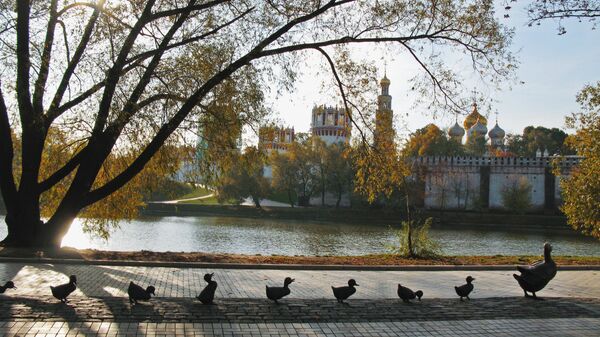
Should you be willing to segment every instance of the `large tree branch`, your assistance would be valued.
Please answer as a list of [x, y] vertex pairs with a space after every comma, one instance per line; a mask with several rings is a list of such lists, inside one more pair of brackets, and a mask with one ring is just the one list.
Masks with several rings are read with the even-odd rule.
[[54, 186], [70, 174], [80, 164], [81, 160], [84, 156], [84, 151], [86, 151], [88, 147], [85, 147], [70, 159], [66, 164], [56, 171], [43, 181], [39, 183], [39, 193], [41, 193], [48, 190]]
[[97, 3], [81, 2], [76, 2], [69, 4], [64, 7], [57, 13], [57, 17], [61, 16], [69, 10], [76, 7], [89, 7], [94, 9], [94, 11], [99, 11], [108, 17], [116, 21], [120, 24], [132, 30], [132, 26], [121, 20], [115, 16], [109, 11], [104, 8], [104, 1], [101, 1]]
[[37, 115], [43, 114], [43, 99], [51, 61], [52, 53], [52, 49], [57, 21], [57, 17], [56, 13], [57, 9], [57, 0], [51, 0], [50, 7], [49, 19], [47, 27], [40, 67], [37, 80], [34, 87], [33, 100], [34, 113]]
[[31, 100], [29, 77], [30, 68], [29, 35], [29, 25], [30, 5], [28, 0], [17, 1], [17, 88], [17, 99], [22, 123], [24, 124], [23, 127], [28, 127], [31, 123], [33, 119], [33, 108]]
[[385, 37], [363, 38], [358, 38], [350, 36], [341, 37], [336, 39], [291, 45], [265, 50], [261, 52], [259, 57], [263, 57], [277, 55], [289, 52], [320, 48], [329, 46], [342, 44], [363, 43], [399, 42], [408, 42], [414, 40], [430, 39], [439, 38], [440, 33], [444, 32], [444, 30], [439, 30], [429, 34], [423, 34], [400, 37]]
[[46, 117], [46, 124], [49, 125], [65, 110], [58, 109], [62, 99], [64, 94], [69, 84], [70, 80], [76, 69], [90, 40], [92, 33], [100, 12], [104, 4], [105, 0], [100, 0], [98, 4], [95, 8], [86, 26], [79, 44], [72, 58], [69, 62], [67, 68], [64, 72], [47, 114]]
[[146, 5], [140, 17], [128, 35], [123, 44], [120, 52], [113, 66], [108, 72], [105, 82], [104, 92], [99, 105], [98, 113], [92, 133], [92, 141], [102, 132], [106, 124], [111, 105], [117, 85], [121, 76], [122, 70], [126, 63], [127, 57], [133, 46], [135, 41], [143, 28], [149, 20], [151, 16], [151, 12], [156, 0], [149, 0]]
[[[95, 84], [91, 87], [73, 99], [65, 103], [57, 109], [56, 115], [59, 115], [72, 108], [73, 108], [90, 97], [101, 89], [105, 86], [106, 80]], [[120, 76], [122, 76], [132, 70], [139, 64], [133, 63], [124, 68]]]
[[354, 120], [352, 116], [351, 111], [348, 104], [348, 100], [343, 87], [343, 84], [338, 74], [334, 63], [330, 56], [329, 56], [321, 47], [314, 48], [321, 53], [326, 59], [330, 67], [336, 81], [345, 107], [346, 113], [351, 122], [359, 131], [361, 138], [363, 142], [367, 143], [367, 139], [360, 127]]
[[90, 97], [95, 93], [105, 86], [105, 81], [94, 84], [91, 88], [90, 88], [82, 93], [78, 96], [71, 100], [65, 103], [56, 109], [51, 111], [52, 112], [48, 117], [48, 121], [54, 120], [56, 118], [66, 111], [76, 106]]
[[170, 121], [162, 126], [149, 144], [133, 162], [127, 168], [106, 184], [94, 190], [90, 191], [87, 195], [81, 202], [82, 207], [92, 204], [108, 196], [123, 186], [137, 175], [145, 166], [166, 140], [204, 96], [229, 76], [242, 67], [248, 64], [253, 60], [259, 58], [263, 49], [271, 43], [276, 40], [298, 24], [308, 21], [334, 7], [354, 1], [350, 0], [339, 1], [331, 0], [326, 4], [313, 12], [290, 21], [279, 29], [266, 38], [248, 53], [231, 64], [211, 78], [195, 92], [188, 99]]
[[159, 52], [163, 52], [174, 48], [201, 40], [206, 38], [217, 33], [224, 28], [234, 23], [242, 18], [251, 12], [255, 8], [253, 7], [245, 11], [241, 14], [237, 16], [233, 19], [223, 24], [218, 26], [212, 30], [203, 34], [186, 39], [176, 43], [174, 43], [161, 50], [162, 49], [156, 49], [144, 52], [134, 56], [128, 59], [127, 63], [138, 62], [149, 57], [150, 57]]
[[16, 204], [16, 199], [17, 191], [13, 173], [13, 159], [14, 155], [13, 150], [13, 146], [10, 123], [8, 115], [8, 111], [5, 103], [0, 82], [0, 191], [7, 209], [10, 212], [14, 211]]
[[[159, 52], [155, 54], [149, 63], [137, 85], [133, 90], [123, 110], [116, 120], [107, 128], [106, 133], [111, 134], [118, 135], [138, 109], [136, 107], [138, 101], [142, 95], [156, 70], [165, 51], [173, 37], [185, 22], [190, 13], [186, 12], [177, 19], [163, 38], [158, 48]], [[190, 0], [190, 4], [192, 4], [197, 0]], [[111, 143], [109, 147], [113, 147]], [[114, 137], [115, 142], [117, 137]]]
[[232, 1], [230, 0], [214, 0], [201, 4], [190, 4], [186, 6], [181, 8], [177, 8], [156, 13], [152, 15], [151, 20], [155, 20], [163, 17], [174, 16], [178, 15], [183, 14], [189, 15], [191, 12], [196, 11], [207, 9], [218, 5], [224, 3]]

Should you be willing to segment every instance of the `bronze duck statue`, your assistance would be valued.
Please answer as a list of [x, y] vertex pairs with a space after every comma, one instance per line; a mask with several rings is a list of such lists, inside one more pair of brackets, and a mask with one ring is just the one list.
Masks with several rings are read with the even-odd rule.
[[150, 300], [151, 296], [152, 295], [156, 296], [155, 291], [155, 287], [149, 286], [145, 289], [131, 281], [128, 290], [129, 300], [132, 305], [136, 305], [138, 301], [146, 301]]
[[[544, 261], [539, 261], [529, 266], [516, 266], [521, 275], [513, 274], [513, 276], [518, 282], [521, 288], [523, 289], [525, 297], [531, 297], [537, 299], [536, 293], [544, 288], [555, 276], [557, 272], [557, 265], [552, 259], [551, 255], [552, 247], [550, 243], [544, 243]], [[532, 292], [531, 296], [527, 292]]]
[[217, 288], [217, 282], [212, 280], [214, 273], [208, 273], [204, 275], [204, 280], [208, 283], [206, 286], [197, 297], [197, 298], [201, 303], [206, 304], [213, 304], [213, 303], [215, 292]]
[[268, 299], [273, 300], [277, 305], [278, 303], [279, 305], [278, 300], [290, 294], [291, 290], [290, 292], [289, 286], [291, 283], [295, 281], [296, 280], [289, 277], [286, 277], [284, 281], [284, 286], [282, 287], [272, 287], [266, 286], [266, 294]]
[[416, 290], [418, 291], [414, 292], [410, 289], [400, 285], [402, 284], [398, 284], [397, 295], [404, 301], [402, 302], [409, 303], [411, 299], [412, 300], [416, 298], [420, 301], [422, 296], [423, 296], [423, 292], [420, 290]]
[[463, 297], [465, 297], [470, 300], [469, 295], [472, 291], [474, 289], [474, 285], [472, 283], [473, 280], [475, 280], [473, 277], [469, 276], [466, 279], [466, 284], [459, 286], [455, 286], [455, 290], [458, 296], [460, 296], [460, 300], [463, 301]]
[[8, 281], [3, 285], [5, 286], [0, 286], [0, 294], [2, 294], [8, 289], [15, 289], [17, 288], [12, 281]]
[[67, 298], [72, 292], [76, 290], [77, 286], [77, 279], [75, 275], [71, 275], [69, 279], [69, 283], [64, 284], [56, 286], [57, 287], [51, 286], [50, 285], [51, 291], [53, 296], [61, 301], [61, 302], [66, 303], [68, 302]]
[[339, 303], [344, 303], [343, 301], [347, 299], [356, 292], [356, 290], [355, 286], [359, 286], [354, 279], [350, 279], [348, 282], [348, 286], [336, 287], [332, 287], [333, 293]]

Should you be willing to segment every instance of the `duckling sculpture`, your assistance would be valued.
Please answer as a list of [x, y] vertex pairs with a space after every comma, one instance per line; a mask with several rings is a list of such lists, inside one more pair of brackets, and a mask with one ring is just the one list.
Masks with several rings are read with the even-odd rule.
[[474, 285], [472, 283], [473, 280], [475, 280], [473, 277], [469, 276], [466, 279], [466, 284], [459, 286], [455, 286], [455, 290], [458, 296], [460, 296], [460, 300], [463, 301], [463, 297], [465, 297], [470, 300], [469, 295], [472, 291], [474, 289]]
[[57, 287], [50, 286], [52, 294], [55, 298], [59, 299], [62, 303], [66, 303], [68, 302], [67, 298], [72, 292], [76, 290], [77, 286], [77, 279], [75, 275], [71, 275], [69, 279], [69, 283], [64, 284], [56, 286]]
[[284, 286], [282, 287], [272, 287], [266, 286], [266, 294], [268, 299], [273, 300], [277, 305], [278, 303], [279, 305], [278, 300], [290, 294], [291, 290], [290, 292], [289, 286], [291, 283], [295, 281], [296, 280], [289, 277], [286, 277], [284, 281]]
[[155, 294], [155, 287], [149, 286], [145, 289], [131, 281], [128, 290], [129, 300], [132, 305], [136, 305], [140, 301], [147, 301], [151, 299], [151, 295], [157, 296]]
[[15, 289], [17, 288], [12, 281], [9, 281], [5, 283], [4, 286], [0, 286], [0, 294], [2, 294], [8, 289]]
[[208, 273], [204, 275], [204, 280], [208, 283], [206, 286], [197, 297], [198, 300], [204, 304], [213, 304], [213, 303], [215, 292], [217, 288], [217, 282], [212, 280], [214, 273]]
[[[557, 272], [557, 267], [551, 256], [552, 247], [550, 243], [544, 243], [544, 261], [539, 261], [529, 266], [518, 266], [517, 268], [521, 275], [513, 274], [513, 276], [518, 282], [521, 288], [523, 289], [525, 297], [532, 297], [537, 300], [536, 292], [541, 291], [555, 276]], [[529, 296], [528, 291], [533, 294]]]
[[400, 285], [402, 284], [398, 284], [397, 295], [404, 301], [402, 302], [409, 303], [411, 299], [412, 300], [416, 298], [420, 301], [422, 296], [423, 296], [423, 292], [420, 290], [416, 290], [418, 291], [414, 292], [410, 289]]
[[344, 303], [343, 301], [347, 299], [356, 292], [356, 290], [355, 286], [359, 286], [354, 279], [350, 279], [348, 282], [348, 286], [336, 287], [332, 287], [333, 293], [339, 303]]

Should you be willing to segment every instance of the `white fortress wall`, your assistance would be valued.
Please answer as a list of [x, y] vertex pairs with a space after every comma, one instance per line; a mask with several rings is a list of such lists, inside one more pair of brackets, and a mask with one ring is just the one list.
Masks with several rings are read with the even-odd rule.
[[514, 188], [518, 184], [526, 182], [531, 188], [529, 193], [529, 197], [532, 207], [536, 208], [540, 208], [544, 207], [545, 199], [545, 188], [544, 184], [545, 174], [545, 167], [513, 166], [490, 166], [489, 208], [504, 208], [503, 198], [502, 195], [504, 190]]
[[427, 171], [425, 183], [425, 208], [432, 208], [457, 209], [472, 209], [476, 200], [479, 196], [480, 190], [480, 172], [478, 167], [474, 166], [455, 166], [441, 165]]
[[[568, 175], [572, 167], [580, 161], [581, 157], [568, 157], [559, 159], [552, 157], [520, 158], [508, 157], [456, 157], [433, 156], [415, 158], [415, 164], [422, 168], [424, 184], [424, 207], [435, 209], [472, 209], [476, 207], [503, 209], [505, 207], [502, 196], [504, 190], [520, 182], [526, 182], [531, 188], [528, 196], [533, 209], [556, 208], [561, 203], [560, 177], [553, 175], [552, 170], [556, 165], [560, 166], [563, 175]], [[547, 188], [551, 189], [546, 193]]]

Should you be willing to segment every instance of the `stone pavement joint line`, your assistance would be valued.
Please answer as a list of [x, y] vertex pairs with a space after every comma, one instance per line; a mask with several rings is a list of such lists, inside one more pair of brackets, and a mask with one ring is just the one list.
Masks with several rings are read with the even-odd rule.
[[[360, 285], [352, 298], [373, 299], [397, 298], [397, 284], [401, 283], [415, 290], [420, 289], [424, 291], [424, 298], [457, 298], [453, 286], [463, 284], [467, 275], [471, 275], [476, 278], [473, 298], [523, 296], [522, 291], [512, 276], [513, 271], [374, 271], [312, 270], [264, 270], [184, 268], [162, 267], [44, 264], [0, 263], [0, 282], [12, 279], [19, 288], [8, 292], [11, 296], [50, 295], [49, 286], [67, 282], [69, 275], [74, 274], [78, 277], [78, 290], [72, 295], [79, 296], [104, 297], [125, 297], [130, 280], [144, 286], [155, 285], [159, 297], [179, 297], [190, 298], [195, 297], [206, 284], [203, 280], [203, 275], [208, 272], [215, 272], [214, 280], [219, 284], [215, 298], [265, 298], [265, 285], [282, 285], [285, 276], [293, 277], [296, 281], [291, 286], [290, 298], [311, 299], [332, 299], [331, 285], [346, 285], [348, 278], [355, 278]], [[557, 275], [543, 291], [537, 294], [543, 297], [575, 297], [600, 298], [600, 271], [559, 271]]]
[[5, 297], [0, 303], [0, 320], [59, 321], [81, 322], [90, 321], [142, 322], [221, 323], [238, 323], [345, 322], [379, 322], [412, 321], [509, 319], [538, 318], [600, 318], [600, 299], [550, 298], [543, 301], [521, 298], [487, 298], [461, 302], [457, 299], [429, 299], [408, 304], [403, 303], [398, 299], [370, 300], [350, 299], [347, 304], [339, 304], [335, 300], [313, 299], [284, 299], [279, 305], [264, 299], [221, 299], [214, 305], [203, 305], [194, 299], [172, 298], [153, 299], [149, 302], [131, 306], [126, 298], [118, 298], [72, 297], [68, 304], [64, 304], [51, 297]]
[[600, 319], [592, 318], [569, 318], [567, 319], [542, 319], [447, 321], [423, 322], [363, 322], [341, 323], [277, 323], [273, 324], [215, 323], [146, 323], [82, 322], [34, 322], [0, 321], [0, 336], [44, 336], [48, 337], [71, 336], [102, 336], [106, 337], [127, 336], [199, 336], [224, 337], [243, 336], [298, 337], [302, 336], [329, 337], [356, 337], [439, 336], [524, 336], [533, 337], [542, 336], [546, 337], [559, 336], [597, 336], [600, 329]]

